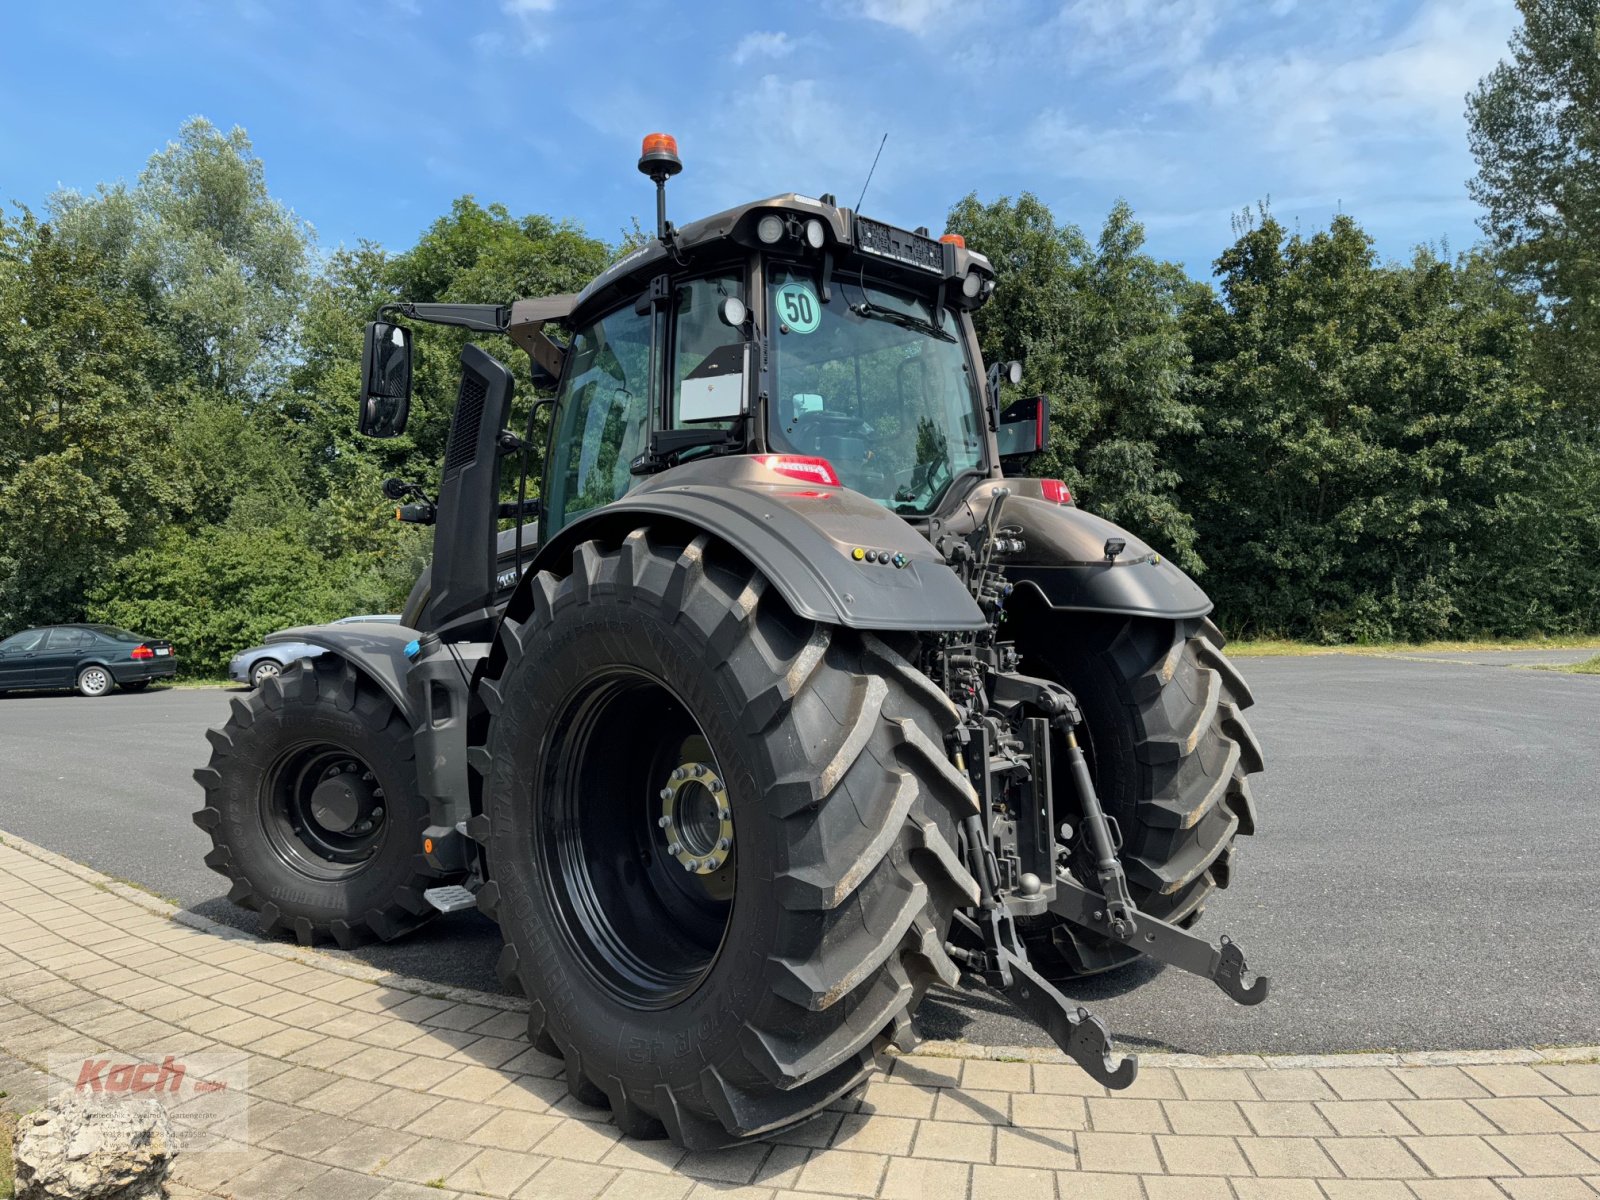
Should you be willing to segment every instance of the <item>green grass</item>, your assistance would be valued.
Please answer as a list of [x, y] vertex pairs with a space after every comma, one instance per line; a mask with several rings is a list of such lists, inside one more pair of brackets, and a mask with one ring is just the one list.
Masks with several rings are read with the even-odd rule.
[[1590, 658], [1581, 662], [1569, 664], [1541, 665], [1539, 669], [1543, 669], [1575, 674], [1600, 675], [1600, 653]]
[[1331, 645], [1324, 645], [1286, 639], [1244, 639], [1227, 643], [1226, 653], [1233, 658], [1276, 656], [1309, 656], [1339, 654], [1387, 654], [1423, 651], [1436, 652], [1469, 652], [1502, 650], [1600, 648], [1600, 635], [1590, 634], [1520, 639], [1472, 639], [1456, 641], [1401, 642]]

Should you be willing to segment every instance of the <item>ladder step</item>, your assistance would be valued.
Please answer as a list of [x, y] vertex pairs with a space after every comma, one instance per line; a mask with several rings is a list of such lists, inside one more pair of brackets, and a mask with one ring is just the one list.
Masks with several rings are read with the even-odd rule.
[[448, 913], [477, 907], [475, 893], [460, 885], [449, 885], [425, 890], [423, 894], [426, 901], [441, 913]]

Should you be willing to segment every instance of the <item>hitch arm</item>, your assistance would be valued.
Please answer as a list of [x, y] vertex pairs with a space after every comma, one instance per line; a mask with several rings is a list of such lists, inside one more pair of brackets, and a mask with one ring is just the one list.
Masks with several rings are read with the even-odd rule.
[[1128, 930], [1124, 921], [1120, 933], [1103, 897], [1084, 887], [1066, 871], [1057, 871], [1055, 896], [1048, 905], [1051, 911], [1078, 926], [1133, 947], [1155, 959], [1210, 980], [1233, 999], [1244, 1005], [1257, 1005], [1267, 998], [1269, 978], [1258, 975], [1248, 987], [1242, 980], [1247, 968], [1242, 951], [1225, 934], [1216, 946], [1196, 934], [1139, 911], [1136, 930]]
[[1016, 1005], [1022, 1012], [1045, 1029], [1057, 1046], [1098, 1082], [1111, 1089], [1125, 1089], [1133, 1083], [1138, 1071], [1137, 1055], [1123, 1055], [1119, 1062], [1109, 1032], [1101, 1019], [1071, 1002], [1034, 969], [1017, 940], [1009, 913], [1002, 909], [985, 911], [983, 926], [959, 910], [955, 918], [969, 933], [984, 940], [984, 951], [968, 951], [954, 946], [946, 947], [957, 960], [965, 963]]

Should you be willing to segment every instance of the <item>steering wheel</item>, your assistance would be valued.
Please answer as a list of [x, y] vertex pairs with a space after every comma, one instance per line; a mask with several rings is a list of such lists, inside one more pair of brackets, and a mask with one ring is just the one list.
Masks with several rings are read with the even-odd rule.
[[790, 427], [789, 436], [801, 448], [814, 453], [821, 450], [824, 437], [865, 436], [865, 422], [856, 417], [840, 412], [817, 411], [801, 413]]

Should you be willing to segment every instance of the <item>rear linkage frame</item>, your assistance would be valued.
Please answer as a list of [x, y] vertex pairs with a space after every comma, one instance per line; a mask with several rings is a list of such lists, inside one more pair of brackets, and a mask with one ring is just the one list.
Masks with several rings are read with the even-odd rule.
[[[1095, 1080], [1112, 1089], [1128, 1088], [1137, 1076], [1137, 1055], [1118, 1055], [1104, 1021], [1068, 999], [1032, 965], [1014, 918], [1052, 913], [1085, 930], [1125, 944], [1157, 960], [1210, 980], [1239, 1004], [1256, 1005], [1268, 997], [1269, 979], [1259, 975], [1247, 985], [1245, 957], [1225, 934], [1216, 943], [1137, 909], [1118, 855], [1121, 839], [1114, 820], [1104, 812], [1075, 733], [1083, 718], [1074, 695], [1057, 683], [1019, 673], [1016, 648], [997, 637], [1005, 600], [1012, 590], [996, 560], [1023, 550], [1018, 530], [996, 524], [1009, 489], [997, 488], [978, 528], [967, 537], [945, 536], [938, 546], [990, 619], [987, 629], [970, 636], [944, 636], [923, 665], [954, 701], [962, 719], [950, 738], [952, 759], [975, 786], [979, 811], [962, 822], [959, 849], [980, 890], [980, 905], [957, 912], [949, 953], [966, 971], [1009, 999]], [[1052, 783], [1052, 732], [1064, 743], [1078, 826], [1095, 863], [1098, 891], [1079, 881], [1069, 870], [1069, 850], [1058, 842]], [[1062, 824], [1061, 842], [1070, 841], [1074, 830]]]

